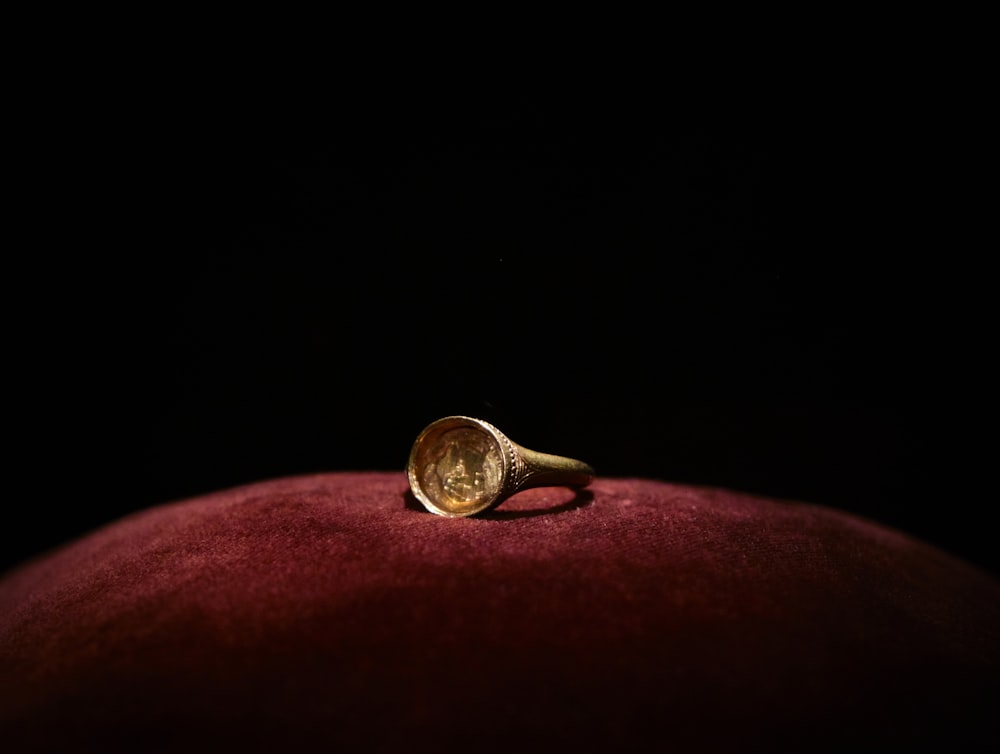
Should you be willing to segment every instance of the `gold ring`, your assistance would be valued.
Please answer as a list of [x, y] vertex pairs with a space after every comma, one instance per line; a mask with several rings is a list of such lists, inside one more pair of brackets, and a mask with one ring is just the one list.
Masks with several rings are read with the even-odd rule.
[[407, 474], [412, 493], [432, 513], [447, 517], [466, 517], [494, 508], [515, 493], [531, 487], [550, 486], [585, 487], [593, 481], [596, 472], [587, 464], [576, 460], [529, 450], [513, 442], [494, 426], [484, 420], [463, 416], [448, 416], [431, 423], [419, 434], [412, 447], [407, 468]]

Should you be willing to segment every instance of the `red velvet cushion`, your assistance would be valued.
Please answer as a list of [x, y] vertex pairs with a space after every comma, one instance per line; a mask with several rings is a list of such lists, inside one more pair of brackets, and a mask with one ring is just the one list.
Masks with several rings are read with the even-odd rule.
[[0, 740], [4, 751], [115, 752], [254, 750], [505, 752], [569, 750], [762, 751], [953, 750], [993, 732], [1000, 666], [1000, 586], [995, 577], [913, 538], [835, 509], [639, 479], [599, 479], [585, 492], [550, 487], [523, 492], [483, 519], [443, 519], [414, 505], [402, 472], [327, 474], [263, 482], [139, 512], [7, 574], [0, 583]]

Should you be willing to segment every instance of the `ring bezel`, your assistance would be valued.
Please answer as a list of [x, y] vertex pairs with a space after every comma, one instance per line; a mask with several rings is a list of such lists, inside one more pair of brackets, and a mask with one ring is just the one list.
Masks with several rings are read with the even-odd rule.
[[[420, 434], [412, 446], [407, 467], [407, 474], [411, 489], [420, 502], [431, 512], [446, 517], [465, 517], [486, 511], [503, 500], [512, 464], [507, 440], [495, 427], [484, 421], [464, 416], [448, 416], [431, 423]], [[487, 472], [485, 482], [488, 488], [484, 494], [468, 501], [462, 501], [452, 498], [451, 505], [445, 504], [448, 493], [435, 487], [444, 485], [439, 476], [435, 478], [436, 464], [430, 464], [427, 460], [437, 460], [435, 454], [445, 453], [455, 449], [441, 446], [446, 435], [464, 429], [472, 430], [487, 437], [492, 446], [488, 452], [495, 451], [495, 458], [491, 460], [500, 468], [496, 480], [491, 480]]]

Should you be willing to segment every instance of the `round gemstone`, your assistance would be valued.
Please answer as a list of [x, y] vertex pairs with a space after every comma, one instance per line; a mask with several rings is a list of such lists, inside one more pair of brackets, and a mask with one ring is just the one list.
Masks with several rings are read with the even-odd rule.
[[445, 514], [464, 515], [477, 512], [488, 506], [500, 492], [503, 472], [501, 451], [496, 441], [489, 433], [475, 427], [459, 426], [428, 435], [418, 450], [414, 465], [419, 486], [432, 504]]

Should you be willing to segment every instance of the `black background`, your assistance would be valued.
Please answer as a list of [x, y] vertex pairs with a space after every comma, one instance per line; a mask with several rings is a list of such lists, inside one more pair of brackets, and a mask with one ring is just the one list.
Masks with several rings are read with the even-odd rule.
[[10, 400], [28, 419], [11, 431], [19, 450], [9, 473], [29, 490], [9, 498], [2, 565], [11, 565], [124, 515], [169, 501], [281, 475], [342, 470], [403, 470], [411, 441], [429, 421], [456, 412], [487, 418], [524, 446], [587, 460], [604, 476], [643, 477], [724, 487], [837, 507], [900, 528], [992, 570], [998, 566], [986, 528], [992, 496], [970, 482], [976, 467], [961, 424], [978, 405], [969, 347], [989, 349], [971, 334], [973, 295], [957, 282], [952, 169], [963, 157], [960, 129], [935, 127], [927, 116], [947, 106], [923, 85], [796, 80], [765, 94], [759, 89], [682, 91], [671, 78], [633, 89], [553, 86], [538, 96], [460, 88], [429, 93], [420, 81], [351, 89], [334, 79], [323, 92], [218, 79], [176, 82], [167, 74], [72, 87], [28, 141], [11, 146], [29, 164], [21, 199], [33, 211], [24, 269], [10, 269], [9, 375], [18, 379]]

